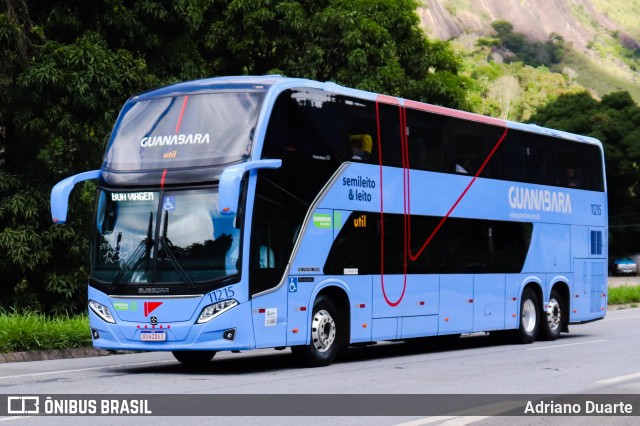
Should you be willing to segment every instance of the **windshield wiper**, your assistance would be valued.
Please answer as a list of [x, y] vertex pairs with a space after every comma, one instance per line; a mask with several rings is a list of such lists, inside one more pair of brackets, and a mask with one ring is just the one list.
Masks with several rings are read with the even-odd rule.
[[188, 275], [185, 271], [180, 264], [173, 251], [173, 245], [167, 236], [168, 220], [168, 211], [165, 211], [165, 215], [162, 234], [159, 240], [160, 241], [160, 245], [163, 249], [172, 265], [189, 288], [195, 288], [196, 286], [194, 282], [190, 279]]
[[[146, 238], [143, 239], [132, 253], [130, 258], [124, 263], [112, 282], [112, 286], [116, 286], [119, 284], [125, 273], [136, 269], [142, 261], [148, 261], [150, 258], [151, 250], [154, 244], [152, 239], [153, 217], [153, 213], [150, 211], [148, 227]], [[119, 250], [119, 246], [122, 236], [121, 231], [118, 236], [117, 245], [117, 250]]]

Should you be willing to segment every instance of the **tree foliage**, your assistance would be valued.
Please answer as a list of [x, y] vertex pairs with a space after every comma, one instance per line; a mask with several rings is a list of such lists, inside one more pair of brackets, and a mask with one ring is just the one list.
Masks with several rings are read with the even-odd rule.
[[597, 101], [586, 92], [560, 96], [556, 101], [539, 110], [531, 119], [535, 123], [550, 127], [595, 137], [603, 142], [605, 153], [610, 221], [610, 232], [609, 251], [612, 256], [640, 252], [640, 201], [638, 197], [640, 190], [640, 108], [633, 100], [628, 92], [616, 92], [603, 96], [602, 101]]
[[48, 210], [49, 191], [54, 183], [72, 174], [97, 168], [112, 126], [122, 103], [132, 94], [166, 83], [215, 75], [258, 74], [278, 72], [291, 76], [308, 77], [454, 107], [465, 107], [469, 80], [459, 75], [461, 63], [447, 43], [427, 40], [420, 28], [413, 0], [64, 0], [2, 0], [0, 12], [0, 123], [0, 266], [1, 282], [0, 305], [51, 312], [75, 311], [84, 305], [85, 272], [95, 184], [87, 183], [74, 190], [70, 204], [69, 225], [51, 225]]
[[515, 62], [519, 61], [535, 67], [542, 65], [548, 66], [562, 62], [564, 56], [565, 42], [563, 37], [556, 33], [551, 33], [545, 42], [533, 41], [529, 41], [524, 34], [513, 32], [513, 25], [509, 22], [505, 20], [497, 20], [492, 23], [492, 27], [496, 33], [496, 39], [491, 39], [483, 38], [478, 42], [483, 46], [491, 46], [497, 49], [501, 49], [509, 51], [513, 55], [506, 58], [507, 62]]
[[[551, 71], [545, 66], [534, 67], [518, 62], [514, 62], [506, 64], [488, 60], [485, 47], [476, 43], [475, 50], [465, 54], [464, 67], [474, 83], [473, 88], [468, 97], [471, 110], [478, 113], [518, 121], [527, 121], [536, 111], [564, 94], [582, 92], [586, 90], [572, 77]], [[507, 91], [504, 84], [505, 76], [510, 83], [511, 90]], [[508, 95], [510, 99], [509, 108], [505, 108], [505, 99]], [[519, 90], [513, 86], [514, 80], [519, 86]]]
[[206, 45], [214, 52], [216, 72], [220, 74], [232, 74], [236, 73], [259, 74], [278, 72], [291, 76], [305, 77], [324, 81], [331, 80], [343, 85], [456, 107], [466, 107], [466, 93], [470, 83], [458, 75], [460, 60], [446, 43], [428, 40], [419, 26], [419, 21], [415, 11], [418, 4], [413, 0], [303, 0], [293, 1], [271, 0], [236, 0], [229, 2], [217, 2], [229, 4], [212, 22], [206, 37]]

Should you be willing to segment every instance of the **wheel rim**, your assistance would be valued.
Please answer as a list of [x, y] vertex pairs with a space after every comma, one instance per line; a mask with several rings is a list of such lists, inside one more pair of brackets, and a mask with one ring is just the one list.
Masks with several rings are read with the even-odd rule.
[[522, 321], [523, 327], [526, 333], [532, 333], [536, 326], [536, 320], [537, 322], [535, 305], [531, 299], [528, 299], [524, 301], [522, 312]]
[[332, 345], [336, 337], [336, 323], [327, 310], [320, 310], [314, 314], [312, 325], [312, 341], [314, 346], [318, 352], [326, 352]]
[[548, 304], [547, 311], [547, 317], [550, 331], [556, 331], [560, 327], [562, 316], [561, 308], [559, 302], [555, 299], [551, 299]]

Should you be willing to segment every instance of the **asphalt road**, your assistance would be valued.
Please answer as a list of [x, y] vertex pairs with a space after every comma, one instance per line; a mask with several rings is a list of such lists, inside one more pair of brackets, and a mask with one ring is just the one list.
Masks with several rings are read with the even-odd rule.
[[[351, 358], [324, 368], [310, 369], [294, 367], [289, 351], [260, 350], [238, 354], [221, 353], [204, 369], [185, 368], [166, 353], [147, 353], [78, 359], [2, 364], [0, 368], [0, 392], [7, 395], [42, 394], [135, 394], [218, 395], [239, 394], [242, 401], [248, 405], [254, 403], [251, 395], [308, 394], [311, 403], [325, 404], [327, 399], [313, 395], [359, 394], [418, 394], [505, 395], [505, 403], [516, 394], [640, 394], [640, 308], [610, 311], [604, 321], [572, 326], [570, 334], [564, 334], [556, 342], [537, 342], [531, 345], [508, 344], [484, 334], [465, 336], [453, 345], [444, 347], [431, 344], [417, 348], [402, 342], [388, 343], [353, 350]], [[416, 426], [426, 424], [549, 424], [637, 424], [637, 417], [491, 417], [474, 410], [462, 414], [422, 416], [336, 417], [332, 406], [326, 405], [326, 417], [254, 417], [245, 415], [230, 417], [149, 417], [85, 417], [82, 422], [97, 425], [154, 423], [158, 425], [193, 424], [233, 425], [238, 424], [262, 425], [266, 424], [291, 425], [359, 424]], [[69, 417], [27, 417], [0, 418], [6, 424], [34, 425], [69, 425]]]

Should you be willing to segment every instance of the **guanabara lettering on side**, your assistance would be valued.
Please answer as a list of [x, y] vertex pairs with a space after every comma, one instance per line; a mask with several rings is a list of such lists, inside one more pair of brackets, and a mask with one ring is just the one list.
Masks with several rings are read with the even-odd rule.
[[514, 209], [543, 211], [546, 212], [565, 213], [572, 214], [571, 198], [569, 193], [558, 191], [553, 191], [511, 186], [508, 192], [509, 206]]

